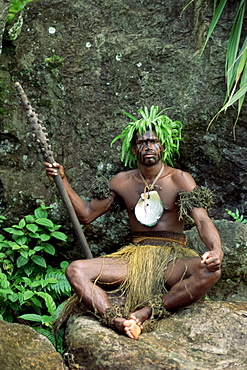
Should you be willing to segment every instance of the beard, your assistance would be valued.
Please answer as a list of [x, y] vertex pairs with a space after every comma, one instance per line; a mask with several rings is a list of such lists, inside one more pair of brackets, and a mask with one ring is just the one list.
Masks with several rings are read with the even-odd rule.
[[146, 155], [148, 154], [145, 154], [139, 153], [138, 159], [140, 163], [147, 166], [151, 166], [156, 164], [157, 163], [161, 160], [161, 154], [154, 153], [152, 156], [148, 157]]

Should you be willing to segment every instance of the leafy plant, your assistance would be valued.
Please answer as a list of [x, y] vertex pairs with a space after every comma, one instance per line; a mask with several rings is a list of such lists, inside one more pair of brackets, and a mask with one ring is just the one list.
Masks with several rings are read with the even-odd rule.
[[9, 11], [8, 15], [7, 22], [8, 23], [13, 19], [16, 13], [23, 9], [28, 2], [33, 1], [31, 0], [11, 0], [9, 7]]
[[[61, 225], [55, 225], [48, 217], [47, 207], [42, 205], [35, 210], [33, 215], [24, 216], [18, 223], [9, 227], [1, 227], [0, 240], [0, 318], [10, 322], [24, 320], [35, 322], [34, 329], [40, 331], [41, 328], [48, 338], [52, 337], [54, 343], [55, 339], [52, 330], [52, 323], [55, 319], [63, 304], [59, 303], [71, 295], [71, 288], [65, 276], [65, 270], [68, 265], [68, 261], [63, 261], [59, 267], [52, 267], [47, 262], [47, 256], [55, 256], [55, 248], [50, 242], [58, 240], [64, 242], [68, 239], [65, 234], [59, 231]], [[2, 226], [6, 222], [6, 218], [0, 215], [0, 225]]]
[[[240, 43], [242, 33], [244, 17], [246, 9], [246, 0], [240, 0], [239, 4], [229, 37], [226, 54], [225, 68], [225, 72], [227, 89], [225, 99], [222, 107], [212, 119], [209, 124], [207, 130], [208, 130], [214, 120], [221, 112], [225, 111], [236, 102], [238, 102], [238, 111], [233, 130], [235, 137], [235, 127], [240, 114], [247, 90], [247, 35], [245, 38], [241, 46]], [[231, 0], [214, 0], [214, 13], [202, 51], [202, 54], [214, 30], [217, 25], [226, 5]], [[191, 0], [184, 9], [195, 0]]]
[[247, 224], [247, 219], [245, 219], [243, 215], [240, 215], [239, 211], [237, 208], [235, 212], [232, 211], [228, 209], [226, 209], [227, 213], [232, 217], [235, 219], [233, 220], [240, 222], [244, 224]]
[[[46, 257], [55, 255], [55, 249], [53, 245], [48, 242], [58, 240], [65, 242], [67, 238], [65, 234], [59, 231], [60, 225], [56, 225], [48, 218], [47, 207], [42, 205], [34, 211], [34, 215], [29, 215], [20, 220], [18, 224], [7, 227], [1, 228], [0, 241], [0, 313], [1, 317], [8, 321], [12, 321], [26, 310], [40, 314], [42, 313], [42, 301], [45, 301], [46, 309], [51, 314], [54, 310], [53, 298], [57, 298], [70, 295], [71, 289], [64, 275], [68, 262], [62, 262], [59, 268], [55, 268], [47, 264]], [[4, 216], [0, 216], [0, 223], [3, 224], [6, 219]]]
[[[223, 107], [219, 111], [213, 118], [209, 124], [208, 128], [209, 128], [214, 119], [223, 111], [225, 111], [236, 102], [238, 102], [238, 111], [236, 120], [234, 125], [234, 129], [238, 119], [247, 90], [247, 35], [241, 47], [240, 42], [243, 25], [243, 23], [246, 7], [246, 0], [241, 0], [234, 20], [231, 32], [229, 37], [226, 55], [225, 70], [227, 89], [226, 95]], [[203, 49], [204, 50], [211, 35], [226, 5], [228, 0], [221, 0], [216, 8]], [[214, 0], [215, 6], [218, 1]]]

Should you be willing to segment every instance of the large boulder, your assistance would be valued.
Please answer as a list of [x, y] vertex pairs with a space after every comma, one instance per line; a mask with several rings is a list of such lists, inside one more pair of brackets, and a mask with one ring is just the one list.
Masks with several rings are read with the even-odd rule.
[[173, 370], [177, 369], [184, 370], [220, 370], [224, 369], [243, 370], [247, 369], [246, 346], [247, 322], [247, 302], [212, 302], [208, 301], [192, 307], [184, 309], [167, 319], [162, 320], [155, 331], [141, 335], [137, 341], [128, 338], [100, 325], [98, 321], [93, 318], [81, 317], [71, 317], [68, 323], [66, 337], [68, 363], [72, 366], [76, 363], [80, 365], [79, 369], [101, 370], [106, 369], [131, 370], [145, 370], [158, 369]]
[[[28, 127], [14, 88], [14, 82], [18, 80], [24, 88], [32, 104], [47, 128], [56, 160], [64, 164], [73, 187], [81, 195], [86, 197], [94, 179], [101, 172], [107, 179], [124, 168], [120, 161], [120, 146], [117, 142], [111, 149], [110, 143], [128, 121], [121, 109], [136, 115], [138, 108], [156, 103], [160, 108], [173, 107], [168, 114], [172, 119], [181, 120], [184, 124], [180, 158], [175, 158], [174, 165], [191, 173], [199, 185], [206, 185], [216, 190], [216, 202], [213, 212], [214, 218], [228, 217], [224, 209], [238, 207], [241, 213], [246, 213], [247, 198], [245, 169], [247, 164], [246, 148], [247, 136], [245, 119], [246, 107], [245, 102], [237, 127], [235, 141], [232, 132], [237, 110], [230, 109], [218, 119], [206, 134], [208, 122], [221, 106], [225, 96], [224, 64], [228, 36], [238, 5], [236, 1], [228, 1], [220, 20], [221, 28], [217, 26], [203, 56], [200, 52], [213, 12], [213, 1], [194, 0], [184, 12], [188, 1], [158, 0], [133, 1], [125, 0], [81, 1], [61, 0], [32, 0], [7, 28], [0, 65], [0, 211], [14, 219], [26, 214], [42, 201], [51, 206], [52, 217], [65, 225], [68, 220], [56, 190], [45, 176], [41, 161], [31, 143]], [[84, 230], [96, 256], [125, 241], [126, 225], [121, 219], [116, 223], [108, 213]]]
[[30, 327], [25, 325], [15, 324], [10, 323], [0, 320], [0, 368], [3, 370], [58, 370], [66, 370], [62, 357], [55, 349], [51, 343], [47, 338], [40, 334]]
[[[207, 300], [193, 305], [177, 312], [169, 318], [161, 321], [158, 327], [154, 332], [141, 335], [137, 342], [116, 333], [110, 329], [103, 327], [92, 317], [72, 316], [67, 323], [66, 332], [66, 340], [68, 364], [79, 364], [82, 368], [87, 367], [91, 369], [136, 369], [159, 369], [204, 370], [225, 368], [234, 370], [247, 368], [247, 360], [245, 352], [247, 328], [247, 284], [246, 277], [247, 255], [247, 225], [237, 222], [223, 220], [214, 222], [221, 236], [224, 253], [224, 258], [222, 266], [222, 276], [220, 280], [207, 294]], [[194, 227], [186, 232], [188, 238], [188, 245], [202, 254], [206, 249], [199, 237], [196, 227]]]

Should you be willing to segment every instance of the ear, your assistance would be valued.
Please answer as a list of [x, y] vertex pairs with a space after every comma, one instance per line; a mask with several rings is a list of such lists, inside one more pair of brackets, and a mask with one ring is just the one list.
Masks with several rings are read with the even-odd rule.
[[132, 145], [131, 149], [133, 154], [136, 155], [137, 155], [136, 146]]

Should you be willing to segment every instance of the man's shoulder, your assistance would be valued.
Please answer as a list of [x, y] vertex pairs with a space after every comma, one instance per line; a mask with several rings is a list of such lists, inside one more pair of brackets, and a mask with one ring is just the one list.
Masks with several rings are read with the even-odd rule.
[[191, 191], [196, 185], [196, 184], [192, 176], [187, 172], [180, 169], [172, 168], [171, 169], [171, 176], [173, 181], [180, 189], [181, 190]]
[[187, 177], [191, 177], [191, 175], [187, 172], [180, 169], [174, 168], [175, 167], [166, 166], [171, 176], [177, 177], [178, 178]]
[[115, 188], [116, 187], [118, 188], [125, 183], [133, 180], [137, 173], [137, 171], [136, 169], [132, 169], [134, 170], [122, 171], [118, 173], [110, 180], [110, 184], [111, 188]]
[[127, 179], [131, 178], [136, 175], [137, 171], [137, 169], [133, 169], [133, 170], [122, 171], [116, 174], [112, 179], [112, 180], [116, 179], [118, 180], [123, 179]]

